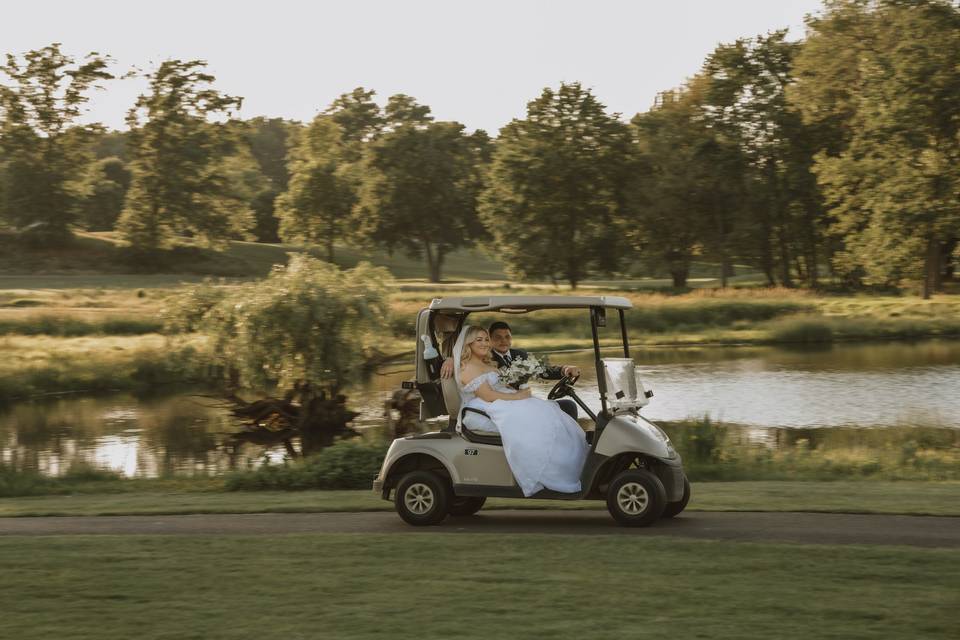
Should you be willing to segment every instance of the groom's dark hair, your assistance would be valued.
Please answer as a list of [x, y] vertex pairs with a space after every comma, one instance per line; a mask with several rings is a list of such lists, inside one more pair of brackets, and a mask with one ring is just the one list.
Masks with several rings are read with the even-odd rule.
[[505, 322], [501, 321], [496, 321], [489, 326], [488, 333], [490, 336], [495, 330], [505, 329], [512, 332], [509, 325]]

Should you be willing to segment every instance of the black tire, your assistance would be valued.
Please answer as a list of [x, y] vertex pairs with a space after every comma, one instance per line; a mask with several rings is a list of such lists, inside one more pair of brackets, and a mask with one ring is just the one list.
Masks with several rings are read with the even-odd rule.
[[404, 521], [415, 526], [426, 526], [439, 524], [447, 517], [451, 498], [450, 488], [445, 479], [430, 471], [413, 471], [403, 476], [398, 483], [394, 500], [396, 511]]
[[475, 514], [482, 508], [486, 501], [486, 497], [454, 497], [450, 503], [449, 512], [450, 516], [470, 516]]
[[609, 512], [620, 525], [634, 527], [644, 527], [653, 524], [662, 514], [667, 503], [665, 490], [660, 480], [651, 472], [640, 469], [622, 471], [610, 484], [607, 493], [607, 504]]
[[677, 515], [683, 511], [689, 502], [691, 491], [690, 484], [685, 475], [683, 493], [681, 500], [674, 502], [667, 503], [667, 504], [661, 517], [667, 518], [671, 518]]

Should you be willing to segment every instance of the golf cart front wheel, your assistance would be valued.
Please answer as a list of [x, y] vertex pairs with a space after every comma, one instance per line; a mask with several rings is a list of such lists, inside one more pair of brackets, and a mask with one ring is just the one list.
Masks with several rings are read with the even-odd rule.
[[661, 516], [667, 504], [666, 493], [662, 483], [654, 474], [641, 469], [622, 471], [610, 484], [607, 493], [607, 502], [608, 510], [616, 521], [623, 526], [640, 527], [649, 526]]
[[690, 484], [686, 477], [684, 476], [683, 494], [681, 500], [675, 502], [671, 502], [667, 504], [662, 515], [665, 518], [671, 518], [677, 515], [683, 511], [687, 505], [689, 501], [691, 493]]
[[403, 476], [397, 486], [395, 498], [395, 508], [402, 519], [413, 526], [425, 526], [439, 524], [447, 517], [450, 501], [450, 490], [445, 480], [436, 474], [429, 471], [413, 471]]
[[450, 503], [449, 514], [452, 516], [470, 516], [476, 514], [483, 506], [487, 497], [468, 497], [454, 497]]

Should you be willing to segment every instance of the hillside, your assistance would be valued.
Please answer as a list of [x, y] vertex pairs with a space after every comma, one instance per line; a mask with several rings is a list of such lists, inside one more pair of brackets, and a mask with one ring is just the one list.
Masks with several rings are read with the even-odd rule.
[[[69, 245], [55, 249], [39, 249], [26, 246], [16, 235], [0, 232], [0, 288], [58, 288], [62, 285], [76, 287], [121, 286], [168, 286], [179, 282], [200, 280], [204, 277], [257, 278], [265, 276], [274, 264], [285, 263], [289, 252], [306, 251], [321, 258], [325, 257], [323, 250], [293, 245], [232, 241], [225, 251], [220, 252], [198, 246], [186, 238], [180, 239], [178, 245], [164, 252], [152, 264], [146, 265], [112, 232], [78, 232]], [[498, 285], [509, 280], [502, 263], [479, 249], [462, 249], [447, 256], [443, 272], [444, 282], [456, 283], [480, 281]], [[386, 268], [399, 280], [427, 282], [427, 267], [423, 260], [409, 258], [400, 251], [391, 256], [383, 252], [365, 253], [354, 247], [337, 245], [334, 262], [347, 269], [364, 260]], [[634, 269], [627, 277], [587, 279], [583, 285], [629, 289], [670, 287], [670, 280], [663, 277], [645, 277]], [[717, 265], [706, 262], [692, 264], [689, 285], [694, 288], [716, 286]], [[758, 284], [762, 278], [752, 268], [737, 265], [731, 284]]]

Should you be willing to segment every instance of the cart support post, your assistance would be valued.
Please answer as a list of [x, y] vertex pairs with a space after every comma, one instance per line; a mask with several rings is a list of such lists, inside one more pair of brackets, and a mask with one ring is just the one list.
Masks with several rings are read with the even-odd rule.
[[598, 332], [598, 323], [597, 318], [599, 311], [599, 307], [591, 307], [590, 317], [595, 359], [595, 363], [597, 375], [598, 387], [601, 403], [601, 415], [606, 417], [607, 413], [607, 393], [605, 377], [605, 373], [600, 355], [600, 348]]
[[621, 331], [623, 350], [624, 358], [629, 358], [629, 347], [627, 330], [625, 324], [625, 314], [623, 309], [619, 309], [619, 318]]

